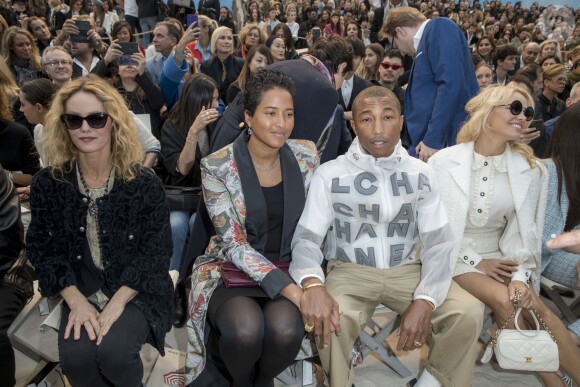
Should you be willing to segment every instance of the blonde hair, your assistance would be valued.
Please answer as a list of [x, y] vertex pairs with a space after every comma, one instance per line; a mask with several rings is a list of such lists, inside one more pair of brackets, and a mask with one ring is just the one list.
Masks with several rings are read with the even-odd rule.
[[219, 27], [217, 22], [214, 20], [204, 15], [199, 15], [198, 18], [198, 26], [201, 28], [208, 28], [208, 35], [210, 36], [210, 40], [214, 31]]
[[260, 28], [259, 28], [258, 24], [254, 23], [248, 23], [243, 26], [239, 33], [239, 44], [241, 48], [245, 43], [246, 38], [249, 33], [254, 29], [258, 30], [259, 36], [259, 40], [257, 44], [265, 44], [265, 43], [267, 39], [267, 35], [265, 31]]
[[5, 95], [10, 105], [18, 99], [19, 95], [19, 89], [9, 68], [5, 61], [0, 60], [0, 92]]
[[5, 19], [1, 14], [0, 16], [0, 42], [2, 41], [2, 37], [5, 32], [9, 27]]
[[551, 64], [553, 65], [549, 65], [543, 69], [543, 79], [544, 81], [549, 80], [561, 74], [566, 72], [566, 68], [565, 65], [561, 64]]
[[2, 41], [0, 55], [5, 59], [6, 63], [10, 66], [14, 64], [14, 55], [11, 49], [11, 47], [15, 38], [18, 34], [24, 35], [28, 38], [30, 42], [32, 55], [31, 62], [36, 70], [42, 70], [40, 60], [41, 60], [38, 48], [35, 43], [34, 39], [31, 33], [19, 27], [14, 26], [7, 29], [3, 36]]
[[538, 62], [536, 63], [540, 63], [540, 61], [546, 57], [542, 55], [543, 48], [547, 45], [550, 44], [554, 44], [555, 46], [555, 52], [554, 56], [561, 62], [562, 60], [561, 49], [559, 44], [556, 40], [552, 39], [547, 39], [540, 43], [540, 49], [538, 57]]
[[137, 177], [138, 173], [136, 166], [142, 162], [144, 153], [139, 141], [136, 125], [123, 98], [114, 87], [100, 77], [93, 75], [78, 78], [63, 86], [55, 96], [50, 109], [47, 114], [43, 132], [42, 144], [45, 151], [47, 162], [51, 169], [53, 175], [61, 174], [71, 171], [78, 158], [79, 151], [70, 138], [68, 131], [62, 123], [60, 118], [65, 112], [66, 103], [74, 95], [80, 92], [93, 94], [103, 105], [112, 122], [111, 135], [111, 148], [110, 161], [115, 171], [115, 176], [124, 180], [131, 180]]
[[[534, 100], [527, 91], [517, 86], [513, 85], [502, 86], [498, 85], [490, 85], [481, 91], [466, 104], [465, 109], [468, 114], [468, 118], [461, 128], [456, 139], [458, 144], [477, 141], [482, 133], [489, 129], [488, 122], [494, 108], [501, 105], [507, 104], [510, 99], [516, 94], [521, 94], [525, 99], [529, 106], [534, 107]], [[538, 160], [534, 155], [532, 149], [518, 140], [510, 140], [507, 145], [514, 151], [525, 157], [531, 168], [538, 167]]]
[[[220, 35], [226, 32], [229, 32], [232, 36], [232, 40], [233, 38], [233, 32], [230, 28], [223, 26], [216, 29], [215, 29], [211, 36], [211, 50], [212, 54], [216, 54], [216, 44], [218, 39]], [[230, 54], [234, 53], [233, 52], [233, 39], [232, 41], [231, 51]]]
[[412, 7], [402, 7], [393, 9], [389, 13], [386, 22], [382, 25], [381, 33], [392, 38], [396, 36], [396, 28], [401, 27], [416, 27], [421, 25], [427, 18], [418, 10]]

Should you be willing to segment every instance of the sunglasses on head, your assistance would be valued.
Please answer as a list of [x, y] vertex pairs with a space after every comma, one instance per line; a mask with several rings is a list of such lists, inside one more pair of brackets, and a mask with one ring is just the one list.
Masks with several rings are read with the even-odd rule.
[[387, 70], [391, 68], [395, 71], [399, 70], [399, 69], [403, 68], [403, 65], [387, 63], [382, 63], [380, 64], [382, 68]]
[[60, 117], [61, 121], [65, 127], [69, 130], [74, 130], [79, 129], [82, 125], [85, 120], [89, 126], [94, 129], [101, 129], [106, 125], [109, 115], [104, 112], [96, 112], [88, 115], [84, 117], [76, 114], [62, 114]]
[[532, 107], [528, 107], [524, 109], [522, 104], [520, 100], [516, 100], [511, 103], [512, 104], [498, 105], [504, 107], [508, 107], [512, 115], [517, 116], [523, 112], [524, 115], [527, 121], [531, 121], [533, 119], [534, 115], [534, 110]]

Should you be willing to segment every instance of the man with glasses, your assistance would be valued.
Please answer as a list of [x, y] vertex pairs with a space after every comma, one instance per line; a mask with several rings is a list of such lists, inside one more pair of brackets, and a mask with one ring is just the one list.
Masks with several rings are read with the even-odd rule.
[[55, 84], [60, 87], [71, 81], [73, 72], [72, 67], [72, 58], [68, 52], [61, 46], [52, 46], [45, 49], [42, 56], [42, 62], [44, 71]]
[[464, 106], [478, 91], [478, 87], [471, 55], [465, 36], [456, 24], [446, 18], [427, 20], [421, 12], [411, 7], [403, 7], [391, 11], [381, 32], [390, 38], [394, 46], [403, 53], [415, 57], [414, 64], [411, 71], [405, 97], [405, 116], [410, 141], [409, 154], [425, 161], [438, 150], [455, 144], [455, 139], [459, 128], [466, 118]]

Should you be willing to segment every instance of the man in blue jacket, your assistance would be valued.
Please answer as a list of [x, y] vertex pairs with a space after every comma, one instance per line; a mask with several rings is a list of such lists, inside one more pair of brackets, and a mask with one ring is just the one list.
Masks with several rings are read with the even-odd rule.
[[438, 150], [455, 144], [456, 135], [461, 125], [466, 118], [465, 105], [478, 91], [478, 87], [470, 51], [465, 37], [459, 27], [447, 18], [439, 18], [428, 20], [419, 10], [409, 7], [403, 7], [391, 11], [383, 28], [383, 32], [401, 52], [415, 57], [406, 92], [404, 112], [410, 140], [409, 153], [425, 161]]

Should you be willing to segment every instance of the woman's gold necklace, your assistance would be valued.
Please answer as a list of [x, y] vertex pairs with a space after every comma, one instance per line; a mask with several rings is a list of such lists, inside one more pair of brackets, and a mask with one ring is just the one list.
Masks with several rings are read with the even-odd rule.
[[273, 170], [278, 164], [280, 161], [280, 156], [279, 154], [276, 160], [269, 168], [265, 168], [261, 167], [258, 165], [252, 160], [252, 162], [256, 169], [263, 172], [269, 172]]

